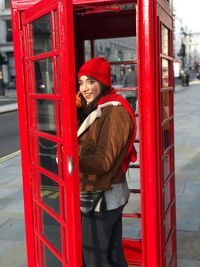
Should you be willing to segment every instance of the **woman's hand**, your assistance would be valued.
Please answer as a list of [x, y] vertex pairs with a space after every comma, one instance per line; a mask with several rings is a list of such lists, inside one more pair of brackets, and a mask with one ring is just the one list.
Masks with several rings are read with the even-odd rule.
[[76, 96], [76, 107], [79, 108], [84, 108], [86, 105], [86, 101], [80, 91], [79, 91]]

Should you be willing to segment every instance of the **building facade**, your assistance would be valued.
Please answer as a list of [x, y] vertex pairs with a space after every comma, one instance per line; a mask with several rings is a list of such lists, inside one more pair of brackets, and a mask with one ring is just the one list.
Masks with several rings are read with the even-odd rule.
[[189, 29], [182, 19], [177, 16], [176, 17], [176, 13], [174, 13], [174, 57], [175, 59], [179, 59], [185, 67], [189, 68], [193, 68], [195, 66], [195, 62], [200, 59], [200, 32], [195, 32], [191, 29]]
[[11, 0], [0, 0], [0, 54], [5, 58], [6, 64], [3, 64], [2, 67], [3, 82], [5, 87], [11, 82], [15, 81], [15, 77], [14, 58], [13, 47], [12, 32], [11, 15], [10, 4]]

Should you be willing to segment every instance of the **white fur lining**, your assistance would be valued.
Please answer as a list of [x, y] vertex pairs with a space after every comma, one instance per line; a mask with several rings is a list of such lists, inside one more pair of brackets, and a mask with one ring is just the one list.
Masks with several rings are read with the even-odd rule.
[[108, 102], [107, 102], [98, 106], [98, 108], [89, 114], [89, 115], [83, 122], [81, 126], [78, 130], [78, 137], [87, 129], [88, 129], [93, 122], [99, 117], [103, 114], [102, 113], [101, 109], [108, 106], [118, 106], [122, 104], [118, 101], [110, 101]]

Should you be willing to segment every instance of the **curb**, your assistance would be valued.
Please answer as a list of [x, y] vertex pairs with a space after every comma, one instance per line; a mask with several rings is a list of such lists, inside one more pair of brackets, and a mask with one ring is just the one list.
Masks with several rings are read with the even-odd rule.
[[12, 103], [14, 104], [9, 104], [4, 106], [0, 106], [0, 113], [5, 113], [18, 110], [18, 104], [16, 103]]
[[12, 153], [8, 155], [4, 156], [0, 158], [0, 163], [1, 163], [12, 158], [17, 156], [21, 154], [21, 150], [19, 150], [17, 151]]

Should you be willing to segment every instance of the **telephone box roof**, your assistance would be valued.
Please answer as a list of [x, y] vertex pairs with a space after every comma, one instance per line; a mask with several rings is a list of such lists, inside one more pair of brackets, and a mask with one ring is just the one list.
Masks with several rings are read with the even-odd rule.
[[[116, 1], [112, 0], [73, 0], [73, 4], [77, 5], [90, 4], [100, 5], [105, 4], [119, 4], [117, 3], [121, 4], [124, 3], [137, 2], [134, 0], [114, 0]], [[32, 4], [36, 4], [38, 2], [42, 0], [11, 0], [12, 4], [16, 4], [22, 6], [20, 5], [24, 6]]]
[[78, 4], [119, 4], [117, 3], [121, 4], [123, 3], [126, 4], [124, 3], [136, 2], [133, 0], [126, 0], [128, 1], [122, 0], [114, 0], [116, 1], [112, 0], [73, 0], [73, 2], [75, 5]]

